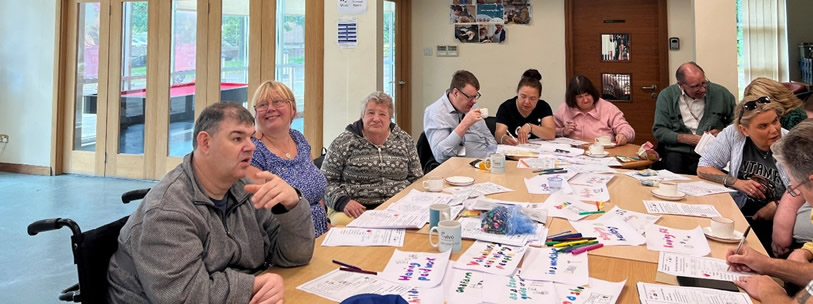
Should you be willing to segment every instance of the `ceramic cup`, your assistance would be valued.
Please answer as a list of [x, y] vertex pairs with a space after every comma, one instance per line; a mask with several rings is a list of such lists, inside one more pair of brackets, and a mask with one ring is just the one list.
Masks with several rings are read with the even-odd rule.
[[498, 153], [492, 153], [485, 161], [485, 166], [491, 173], [500, 174], [505, 173], [506, 167], [506, 158], [504, 154]]
[[450, 220], [450, 206], [445, 204], [432, 204], [429, 208], [430, 217], [429, 224], [430, 229], [436, 227], [440, 221], [445, 221]]
[[727, 238], [732, 237], [734, 232], [734, 221], [728, 218], [720, 217], [716, 217], [711, 219], [711, 232], [716, 236]]
[[589, 146], [589, 152], [594, 155], [599, 155], [604, 154], [604, 148], [602, 144], [597, 143]]
[[668, 196], [677, 196], [678, 194], [677, 186], [675, 183], [671, 182], [663, 182], [659, 183], [659, 190], [660, 194]]
[[480, 108], [481, 117], [484, 119], [487, 117], [488, 117], [489, 113], [488, 112], [488, 108]]
[[[430, 229], [429, 236], [430, 244], [441, 252], [452, 250], [452, 253], [458, 253], [461, 249], [461, 244], [462, 240], [461, 235], [461, 224], [456, 221], [446, 220], [448, 221], [440, 221], [437, 226]], [[432, 241], [432, 234], [438, 234], [438, 242], [436, 243]]]
[[427, 179], [422, 182], [423, 187], [429, 191], [434, 192], [438, 192], [442, 190], [443, 188], [443, 177], [431, 176], [426, 178]]
[[603, 145], [612, 143], [612, 138], [609, 136], [600, 136], [595, 139], [595, 142]]

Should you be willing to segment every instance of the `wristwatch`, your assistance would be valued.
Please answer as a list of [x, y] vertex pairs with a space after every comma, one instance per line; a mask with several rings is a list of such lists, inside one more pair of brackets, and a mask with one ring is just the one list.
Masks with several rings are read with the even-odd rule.
[[808, 294], [812, 296], [813, 296], [813, 280], [812, 280], [806, 285], [805, 289]]

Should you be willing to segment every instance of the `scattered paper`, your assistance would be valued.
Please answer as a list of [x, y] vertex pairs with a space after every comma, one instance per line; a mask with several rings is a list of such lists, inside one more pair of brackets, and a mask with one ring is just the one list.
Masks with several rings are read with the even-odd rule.
[[592, 278], [589, 278], [589, 285], [576, 286], [559, 283], [554, 284], [561, 303], [584, 304], [612, 304], [616, 302], [625, 285], [626, 280], [619, 282], [613, 282]]
[[497, 147], [497, 152], [506, 155], [504, 156], [525, 157], [536, 157], [538, 154], [535, 148], [529, 147], [518, 146], [499, 144]]
[[713, 143], [716, 138], [715, 136], [710, 133], [706, 132], [704, 132], [704, 133], [696, 146], [694, 150], [697, 154], [702, 156], [705, 150]]
[[728, 270], [729, 267], [725, 260], [707, 257], [698, 257], [665, 252], [660, 252], [658, 267], [658, 271], [664, 273], [672, 275], [690, 277], [712, 279], [728, 281], [735, 281], [740, 277], [754, 275], [753, 273], [733, 272]]
[[483, 294], [485, 303], [553, 303], [557, 301], [559, 297], [556, 293], [553, 282], [524, 280], [520, 275], [522, 273], [518, 270], [519, 274], [511, 276], [491, 276], [486, 278], [484, 284], [490, 291]]
[[456, 269], [472, 270], [484, 272], [502, 276], [508, 276], [514, 273], [516, 268], [522, 259], [527, 247], [512, 246], [504, 245], [497, 243], [477, 241], [473, 244], [458, 259], [454, 266]]
[[521, 275], [523, 279], [530, 280], [538, 280], [580, 285], [588, 284], [588, 254], [573, 255], [569, 253], [558, 253], [556, 249], [552, 248], [529, 248], [523, 263]]
[[571, 164], [571, 165], [564, 166], [569, 170], [577, 173], [584, 174], [590, 173], [595, 174], [614, 174], [618, 172], [616, 169], [611, 169], [608, 165], [600, 164]]
[[579, 215], [580, 212], [591, 211], [596, 211], [595, 205], [583, 203], [580, 198], [560, 192], [554, 192], [543, 204], [548, 211], [548, 216], [563, 218], [572, 221], [576, 221], [588, 216], [586, 215]]
[[454, 273], [454, 269], [452, 267], [452, 263], [448, 263], [441, 285], [429, 288], [418, 288], [416, 287], [409, 290], [406, 294], [401, 296], [408, 302], [406, 303], [415, 304], [426, 304], [443, 303], [445, 296], [444, 294]]
[[490, 195], [500, 193], [511, 192], [515, 190], [490, 182], [483, 182], [485, 183], [480, 183], [469, 186], [461, 187], [448, 187], [443, 189], [443, 191], [456, 195], [464, 194], [468, 194], [468, 197], [472, 197]]
[[616, 218], [628, 224], [640, 234], [644, 234], [646, 225], [653, 224], [657, 222], [661, 217], [637, 212], [624, 209], [615, 206], [596, 220], [600, 221], [604, 221]]
[[348, 224], [347, 227], [374, 228], [405, 228], [420, 229], [429, 221], [429, 212], [427, 211], [421, 214], [415, 213], [407, 213], [395, 212], [388, 210], [368, 210]]
[[694, 229], [688, 230], [683, 230], [652, 224], [647, 226], [645, 231], [646, 237], [647, 249], [655, 251], [670, 252], [694, 256], [707, 256], [710, 252], [710, 248], [701, 228], [699, 226]]
[[402, 247], [404, 241], [405, 229], [381, 229], [359, 228], [343, 228], [335, 227], [328, 230], [327, 234], [323, 241], [322, 246], [328, 247], [339, 246], [383, 246]]
[[609, 191], [606, 185], [572, 185], [573, 193], [574, 196], [579, 197], [580, 200], [585, 201], [593, 201], [591, 202], [600, 201], [609, 201], [610, 199]]
[[475, 271], [465, 270], [454, 270], [451, 281], [445, 294], [446, 303], [451, 304], [462, 303], [460, 304], [482, 303], [486, 280], [494, 275], [484, 273]]
[[556, 167], [556, 162], [554, 158], [545, 158], [539, 157], [541, 158], [524, 158], [517, 161], [517, 168], [522, 168], [543, 169], [550, 169]]
[[454, 197], [454, 195], [438, 192], [424, 192], [412, 189], [404, 196], [390, 205], [386, 210], [404, 213], [428, 214], [430, 206], [434, 204], [449, 204]]
[[678, 184], [678, 190], [691, 196], [702, 196], [715, 194], [720, 193], [736, 192], [736, 190], [730, 189], [723, 186], [706, 182], [700, 181], [696, 181], [698, 182], [682, 183]]
[[398, 294], [404, 296], [411, 289], [408, 286], [387, 281], [374, 275], [362, 274], [360, 273], [341, 271], [337, 269], [299, 286], [298, 285], [297, 289], [337, 302], [341, 302], [350, 297], [359, 294], [368, 293], [384, 295], [389, 294]]
[[606, 186], [614, 177], [614, 175], [599, 174], [589, 173], [582, 173], [577, 175], [569, 181], [571, 185], [602, 185]]
[[722, 303], [729, 304], [753, 304], [748, 294], [739, 292], [731, 292], [707, 288], [661, 285], [638, 282], [637, 286], [640, 302], [642, 304], [718, 304]]
[[437, 286], [441, 283], [445, 273], [451, 251], [446, 251], [442, 253], [407, 252], [396, 249], [384, 270], [378, 276], [387, 280], [412, 287], [428, 288]]
[[548, 179], [555, 176], [562, 178], [562, 184], [560, 190], [556, 192], [572, 193], [572, 188], [567, 181], [577, 173], [571, 172], [562, 174], [554, 174], [538, 175], [534, 177], [530, 178], [524, 178], [526, 186], [529, 193], [534, 194], [550, 194], [551, 190]]
[[[462, 238], [467, 239], [473, 239], [487, 242], [491, 242], [514, 246], [523, 246], [530, 241], [536, 238], [536, 234], [505, 235], [488, 233], [481, 230], [481, 220], [478, 218], [462, 218], [458, 221], [461, 223], [462, 233]], [[537, 231], [545, 226], [539, 225], [537, 227]]]
[[672, 172], [665, 169], [656, 171], [658, 175], [648, 176], [644, 176], [640, 175], [640, 171], [634, 171], [623, 173], [626, 175], [632, 177], [641, 181], [654, 181], [658, 182], [665, 181], [692, 180], [685, 176], [678, 174]]
[[549, 143], [563, 144], [573, 146], [579, 146], [589, 144], [589, 142], [581, 141], [582, 140], [577, 140], [565, 137], [558, 137], [552, 140], [546, 141], [543, 141]]
[[645, 200], [643, 201], [648, 213], [659, 214], [681, 215], [686, 216], [705, 217], [712, 218], [721, 216], [714, 205], [702, 204], [691, 204], [651, 200]]
[[643, 244], [646, 240], [642, 235], [629, 225], [617, 218], [613, 218], [605, 221], [595, 220], [588, 220], [576, 222], [569, 222], [573, 227], [581, 233], [583, 237], [596, 237], [599, 242], [605, 246], [635, 246]]

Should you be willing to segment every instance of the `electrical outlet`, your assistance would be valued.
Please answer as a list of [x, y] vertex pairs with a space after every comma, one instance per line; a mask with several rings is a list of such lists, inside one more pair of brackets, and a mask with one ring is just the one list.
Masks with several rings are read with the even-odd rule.
[[0, 143], [8, 143], [9, 141], [9, 135], [5, 134], [0, 134]]

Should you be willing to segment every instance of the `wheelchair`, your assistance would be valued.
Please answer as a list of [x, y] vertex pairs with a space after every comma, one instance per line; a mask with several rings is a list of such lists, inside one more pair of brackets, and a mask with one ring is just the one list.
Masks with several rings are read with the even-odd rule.
[[[72, 231], [71, 246], [73, 252], [74, 262], [77, 266], [78, 278], [78, 283], [71, 286], [61, 292], [58, 297], [60, 301], [71, 302], [94, 303], [107, 303], [107, 290], [109, 285], [107, 279], [107, 273], [110, 258], [118, 248], [118, 237], [121, 229], [127, 221], [130, 216], [125, 217], [92, 230], [82, 232], [79, 227], [73, 220], [64, 218], [55, 218], [39, 220], [32, 223], [27, 227], [28, 234], [32, 236], [42, 232], [60, 229], [66, 226]], [[150, 189], [146, 188], [127, 192], [121, 195], [122, 202], [126, 204], [132, 201], [143, 199]]]

